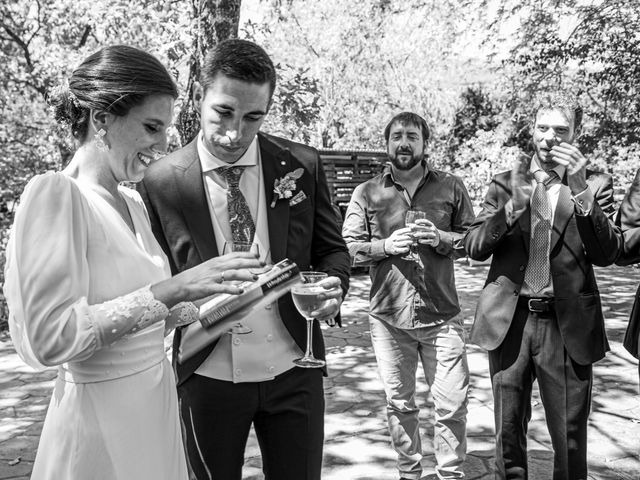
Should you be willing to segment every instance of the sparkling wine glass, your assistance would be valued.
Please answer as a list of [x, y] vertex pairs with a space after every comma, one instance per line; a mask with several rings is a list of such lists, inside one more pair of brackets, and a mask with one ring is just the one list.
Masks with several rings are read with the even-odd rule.
[[313, 324], [314, 319], [311, 315], [312, 312], [323, 307], [328, 303], [329, 299], [318, 299], [319, 295], [327, 290], [317, 283], [328, 277], [326, 273], [309, 271], [306, 272], [301, 272], [302, 283], [294, 285], [291, 292], [294, 304], [298, 310], [305, 318], [307, 322], [307, 342], [306, 351], [303, 357], [296, 359], [293, 363], [298, 366], [304, 368], [317, 368], [325, 366], [325, 361], [317, 359], [313, 356], [312, 346]]
[[[405, 227], [414, 227], [416, 224], [416, 220], [421, 219], [426, 219], [427, 217], [425, 212], [417, 210], [407, 210], [405, 218]], [[418, 241], [414, 238], [409, 251], [403, 258], [407, 260], [414, 261], [420, 261], [418, 250]]]
[[[252, 253], [257, 256], [259, 256], [259, 247], [257, 243], [245, 242], [226, 242], [223, 249], [223, 254], [226, 254], [234, 252], [248, 252]], [[234, 324], [232, 328], [231, 333], [238, 334], [247, 334], [252, 332], [252, 329], [244, 325], [239, 321]]]

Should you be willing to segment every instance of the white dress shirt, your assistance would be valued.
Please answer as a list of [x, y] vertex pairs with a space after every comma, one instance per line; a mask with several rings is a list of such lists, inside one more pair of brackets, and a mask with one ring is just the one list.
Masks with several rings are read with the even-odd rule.
[[[301, 357], [302, 353], [282, 322], [276, 302], [265, 307], [260, 314], [253, 313], [242, 319], [242, 324], [252, 329], [252, 333], [244, 334], [231, 333], [223, 335], [212, 352], [198, 368], [195, 373], [206, 377], [238, 383], [270, 380], [293, 367], [293, 359]], [[246, 167], [240, 179], [239, 187], [245, 198], [256, 227], [254, 242], [259, 246], [261, 260], [271, 263], [266, 194], [262, 174], [261, 159], [257, 136], [247, 150], [233, 165]], [[206, 148], [200, 131], [197, 144], [204, 184], [216, 242], [221, 255], [226, 241], [231, 241], [232, 236], [228, 218], [226, 181], [215, 169], [231, 165], [213, 156]]]

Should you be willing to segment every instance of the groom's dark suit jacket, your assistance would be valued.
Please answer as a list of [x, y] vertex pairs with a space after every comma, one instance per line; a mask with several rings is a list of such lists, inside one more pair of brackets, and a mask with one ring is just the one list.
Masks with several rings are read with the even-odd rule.
[[[603, 358], [609, 347], [606, 337], [600, 297], [592, 265], [607, 266], [614, 262], [621, 248], [621, 233], [612, 222], [615, 212], [612, 181], [610, 175], [587, 171], [587, 182], [595, 197], [595, 202], [589, 216], [575, 216], [570, 190], [566, 183], [566, 174], [561, 188], [551, 233], [550, 264], [558, 323], [564, 344], [569, 355], [578, 364], [587, 365]], [[477, 306], [471, 341], [488, 350], [493, 350], [500, 346], [512, 322], [529, 257], [530, 229], [530, 206], [510, 228], [507, 223], [505, 205], [511, 196], [510, 172], [504, 172], [493, 178], [480, 213], [466, 234], [465, 245], [470, 258], [484, 260], [493, 255], [488, 277]]]
[[[349, 254], [338, 228], [320, 158], [315, 149], [266, 134], [259, 133], [258, 138], [266, 196], [271, 259], [275, 263], [285, 258], [295, 261], [300, 269], [323, 271], [341, 278], [343, 293], [348, 289], [350, 266]], [[197, 148], [197, 139], [150, 167], [138, 188], [147, 207], [153, 231], [169, 259], [173, 275], [220, 254], [222, 249], [216, 243], [205, 191]], [[306, 323], [294, 307], [290, 294], [279, 299], [279, 311], [284, 324], [302, 351], [306, 349]], [[280, 199], [271, 209], [274, 181], [298, 168], [304, 168], [303, 176], [297, 180], [293, 196], [302, 190], [307, 198], [291, 207], [288, 199]], [[207, 357], [214, 347], [215, 342], [182, 364], [175, 362], [179, 385], [185, 381]], [[320, 358], [324, 358], [324, 342], [319, 326], [315, 321], [313, 352]], [[180, 328], [174, 336], [174, 362], [181, 338]]]

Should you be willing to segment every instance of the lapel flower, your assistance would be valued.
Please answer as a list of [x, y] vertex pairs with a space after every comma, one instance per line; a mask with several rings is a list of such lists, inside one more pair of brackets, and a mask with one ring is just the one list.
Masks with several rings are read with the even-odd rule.
[[292, 193], [296, 188], [296, 180], [302, 176], [304, 172], [303, 168], [298, 168], [293, 171], [286, 174], [282, 178], [274, 180], [274, 196], [270, 206], [274, 208], [277, 201], [281, 199], [288, 199], [292, 197]]

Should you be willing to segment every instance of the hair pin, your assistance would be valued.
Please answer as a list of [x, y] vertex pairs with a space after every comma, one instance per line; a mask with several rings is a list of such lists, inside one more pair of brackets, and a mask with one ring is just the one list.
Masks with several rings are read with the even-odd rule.
[[68, 96], [72, 103], [76, 108], [80, 108], [80, 104], [79, 100], [75, 94], [70, 90]]

